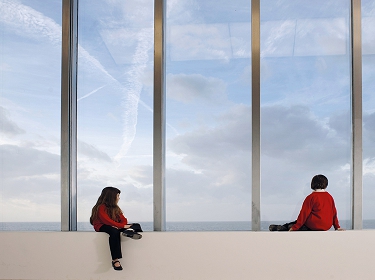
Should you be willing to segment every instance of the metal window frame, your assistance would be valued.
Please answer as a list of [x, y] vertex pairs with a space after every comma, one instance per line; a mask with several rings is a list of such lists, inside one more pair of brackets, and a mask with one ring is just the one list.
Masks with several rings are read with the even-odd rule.
[[361, 29], [361, 0], [351, 0], [351, 71], [351, 105], [352, 127], [352, 151], [351, 174], [352, 210], [351, 208], [352, 220], [352, 229], [362, 229], [363, 225], [362, 208], [362, 190], [363, 186], [362, 181], [363, 172], [362, 137], [362, 52]]
[[62, 51], [61, 74], [61, 231], [77, 231], [77, 64], [78, 42], [78, 0], [62, 0]]
[[261, 230], [261, 186], [261, 151], [260, 147], [261, 143], [260, 110], [260, 40], [260, 0], [251, 0], [251, 51], [252, 71], [252, 75], [251, 79], [252, 83], [252, 106], [251, 104], [252, 112], [252, 230], [257, 232]]
[[165, 24], [166, 0], [155, 0], [154, 3], [154, 114], [153, 137], [153, 219], [154, 231], [166, 231], [166, 226], [165, 177], [165, 126], [166, 122], [165, 115], [165, 47]]

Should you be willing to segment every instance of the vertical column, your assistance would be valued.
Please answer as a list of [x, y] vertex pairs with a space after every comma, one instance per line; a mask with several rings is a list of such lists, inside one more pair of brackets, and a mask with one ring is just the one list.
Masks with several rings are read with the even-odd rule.
[[153, 142], [153, 184], [154, 214], [154, 231], [165, 231], [165, 122], [166, 124], [165, 117], [165, 17], [166, 9], [165, 0], [155, 0], [154, 5], [154, 119]]
[[362, 60], [361, 27], [361, 0], [351, 0], [351, 32], [352, 66], [352, 136], [352, 178], [351, 182], [352, 188], [352, 229], [362, 229], [362, 164], [363, 166], [362, 159]]
[[261, 229], [260, 218], [260, 184], [261, 180], [260, 173], [261, 175], [260, 160], [260, 0], [251, 0], [251, 38], [252, 54], [251, 52], [252, 60], [252, 231], [258, 231]]
[[63, 0], [62, 5], [62, 58], [61, 81], [61, 231], [77, 231], [77, 143], [77, 87], [77, 36], [78, 30], [77, 26], [78, 0]]

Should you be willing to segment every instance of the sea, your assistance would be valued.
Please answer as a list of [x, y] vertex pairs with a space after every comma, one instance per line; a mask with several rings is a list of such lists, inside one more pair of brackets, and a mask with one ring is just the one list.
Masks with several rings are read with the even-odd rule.
[[[197, 222], [166, 222], [166, 231], [251, 231], [251, 221], [228, 221], [212, 222], [214, 221], [204, 222], [201, 221]], [[0, 222], [0, 231], [61, 231], [61, 226], [60, 222]], [[88, 222], [77, 222], [77, 231], [94, 231], [92, 225]], [[268, 231], [269, 224], [283, 224], [287, 221], [263, 221], [261, 224], [261, 231]], [[375, 220], [363, 220], [363, 229], [375, 229]], [[144, 231], [153, 231], [153, 222], [140, 222], [141, 226]], [[350, 221], [344, 220], [340, 222], [341, 228], [350, 229]]]

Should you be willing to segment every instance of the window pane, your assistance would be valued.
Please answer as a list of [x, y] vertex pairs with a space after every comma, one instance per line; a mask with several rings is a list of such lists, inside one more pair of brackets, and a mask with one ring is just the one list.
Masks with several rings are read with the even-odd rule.
[[[262, 221], [292, 221], [297, 218], [304, 198], [311, 192], [310, 183], [313, 176], [317, 174], [325, 174], [329, 181], [328, 191], [334, 196], [342, 228], [349, 227], [350, 211], [350, 157], [351, 153], [350, 86], [350, 51], [349, 47], [350, 13], [350, 1], [323, 0], [315, 1], [261, 1], [261, 114], [262, 148], [261, 152], [262, 182]], [[268, 230], [267, 226], [262, 230]]]
[[375, 191], [375, 144], [375, 98], [374, 94], [375, 90], [375, 16], [375, 1], [373, 0], [362, 1], [362, 72], [363, 109], [363, 208], [364, 228], [375, 228], [375, 211], [374, 207]]
[[[235, 1], [167, 1], [167, 63], [166, 85], [167, 95], [167, 140], [166, 157], [167, 229], [174, 230], [176, 225], [181, 230], [220, 230], [251, 229], [251, 207], [251, 106], [250, 23], [250, 1], [237, 0]], [[216, 227], [212, 222], [249, 221], [245, 223], [223, 223]], [[171, 224], [176, 221], [183, 222], [205, 221], [210, 223]]]
[[[129, 221], [152, 221], [152, 167], [153, 87], [153, 0], [126, 1], [118, 0], [111, 1], [81, 0], [79, 4], [79, 46], [78, 71], [78, 230], [93, 230], [88, 223], [92, 208], [104, 187], [112, 186], [122, 190], [121, 200], [119, 204]], [[145, 229], [152, 229], [150, 222]]]
[[21, 1], [0, 1], [0, 123], [0, 230], [60, 230], [60, 119], [61, 33], [61, 0], [49, 1], [25, 0]]

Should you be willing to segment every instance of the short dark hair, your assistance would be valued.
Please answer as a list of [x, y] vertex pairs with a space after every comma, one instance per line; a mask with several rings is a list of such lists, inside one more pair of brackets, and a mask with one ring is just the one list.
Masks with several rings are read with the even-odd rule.
[[311, 189], [315, 190], [318, 189], [326, 189], [328, 185], [328, 180], [324, 175], [318, 174], [320, 175], [316, 175], [312, 178], [311, 185]]

